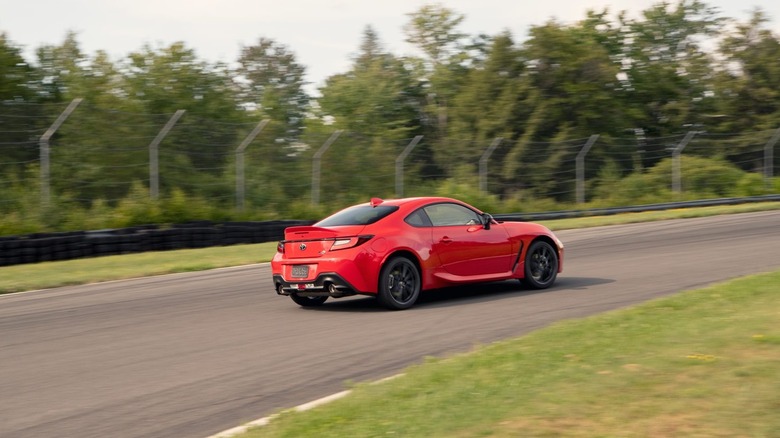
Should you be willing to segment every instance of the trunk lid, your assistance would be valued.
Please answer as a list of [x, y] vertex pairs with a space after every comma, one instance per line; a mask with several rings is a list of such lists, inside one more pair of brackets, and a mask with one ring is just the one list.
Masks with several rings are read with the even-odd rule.
[[354, 236], [360, 233], [365, 227], [361, 226], [344, 226], [327, 228], [312, 226], [301, 226], [289, 227], [285, 229], [284, 250], [286, 257], [291, 259], [304, 258], [315, 258], [320, 257], [329, 251], [335, 240], [340, 237], [350, 236]]

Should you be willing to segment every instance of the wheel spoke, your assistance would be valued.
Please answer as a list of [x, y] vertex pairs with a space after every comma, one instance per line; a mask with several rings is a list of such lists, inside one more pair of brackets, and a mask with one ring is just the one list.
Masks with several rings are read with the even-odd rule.
[[411, 272], [408, 266], [404, 265], [402, 268], [402, 274], [404, 285], [408, 285], [410, 282], [412, 278]]
[[550, 262], [552, 255], [549, 249], [550, 248], [542, 247], [532, 255], [532, 260], [533, 260], [531, 272], [533, 277], [539, 281], [547, 281], [550, 277], [552, 270], [552, 266]]
[[420, 291], [420, 277], [416, 266], [410, 261], [403, 257], [399, 257], [390, 261], [382, 271], [383, 281], [383, 287], [380, 288], [379, 294], [379, 298], [386, 307], [396, 310], [406, 309], [411, 306], [415, 302]]
[[414, 287], [416, 287], [413, 273], [410, 267], [405, 264], [404, 263], [390, 274], [390, 281], [389, 288], [393, 297], [400, 302], [405, 302], [413, 295]]

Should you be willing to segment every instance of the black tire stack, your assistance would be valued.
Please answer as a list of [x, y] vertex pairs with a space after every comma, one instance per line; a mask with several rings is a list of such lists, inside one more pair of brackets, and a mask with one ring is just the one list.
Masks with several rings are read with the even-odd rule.
[[142, 252], [232, 245], [271, 242], [283, 239], [284, 229], [290, 226], [309, 225], [312, 221], [296, 221], [288, 220], [284, 221], [214, 223], [210, 221], [195, 221], [162, 228], [157, 225], [145, 225], [127, 228], [53, 233], [38, 233], [26, 235], [0, 237], [0, 267], [20, 264]]

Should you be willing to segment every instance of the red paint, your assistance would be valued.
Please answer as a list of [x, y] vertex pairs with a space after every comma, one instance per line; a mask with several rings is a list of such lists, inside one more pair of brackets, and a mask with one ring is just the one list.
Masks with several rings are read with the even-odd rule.
[[[329, 217], [309, 227], [290, 227], [285, 230], [285, 237], [271, 263], [273, 274], [281, 276], [286, 282], [297, 282], [300, 290], [322, 273], [336, 273], [354, 287], [356, 293], [377, 294], [379, 274], [383, 264], [392, 256], [403, 253], [414, 259], [420, 268], [423, 291], [457, 284], [523, 278], [525, 253], [535, 239], [544, 238], [552, 242], [559, 259], [558, 272], [562, 272], [564, 251], [563, 246], [550, 230], [538, 224], [523, 222], [490, 222], [489, 227], [485, 226], [481, 211], [460, 201], [448, 198], [426, 197], [389, 200], [374, 198], [369, 203], [353, 206], [375, 211], [398, 207], [395, 211], [375, 222], [364, 225], [323, 226]], [[292, 265], [310, 265], [308, 278], [292, 278]], [[478, 223], [464, 223], [470, 214], [482, 222]], [[432, 222], [414, 221], [421, 217]]]

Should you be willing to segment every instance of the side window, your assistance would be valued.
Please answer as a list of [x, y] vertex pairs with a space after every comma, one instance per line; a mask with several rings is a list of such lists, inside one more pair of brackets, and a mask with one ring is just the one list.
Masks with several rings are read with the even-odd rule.
[[481, 217], [473, 210], [457, 204], [442, 203], [426, 206], [424, 209], [430, 220], [434, 226], [443, 226], [466, 225], [481, 224]]
[[405, 220], [409, 225], [416, 227], [428, 227], [432, 226], [430, 221], [422, 209], [418, 209], [406, 217]]

